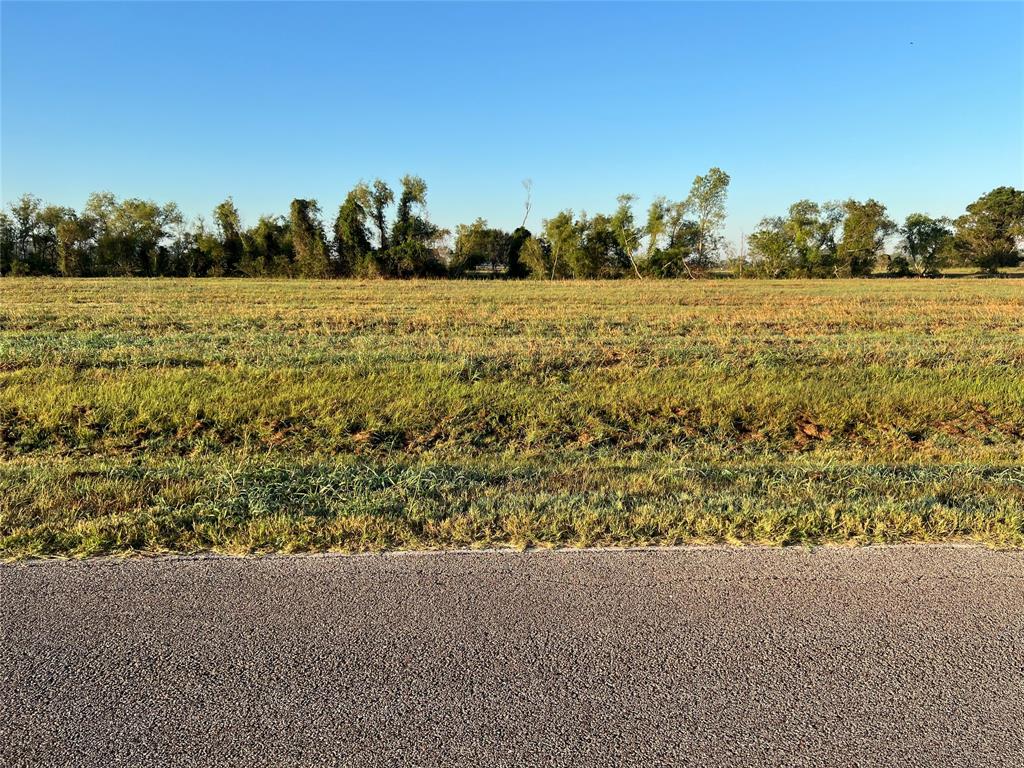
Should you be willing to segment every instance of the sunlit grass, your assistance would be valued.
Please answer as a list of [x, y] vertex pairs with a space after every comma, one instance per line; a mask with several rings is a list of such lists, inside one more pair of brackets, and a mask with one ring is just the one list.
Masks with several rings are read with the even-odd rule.
[[322, 281], [0, 280], [0, 548], [7, 557], [173, 551], [269, 552], [403, 548], [752, 542], [769, 543], [977, 540], [1008, 547], [1024, 543], [1024, 279], [546, 283]]

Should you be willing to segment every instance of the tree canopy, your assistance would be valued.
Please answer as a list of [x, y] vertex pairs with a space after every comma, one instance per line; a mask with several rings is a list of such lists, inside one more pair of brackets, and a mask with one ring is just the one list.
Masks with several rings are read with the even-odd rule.
[[329, 230], [317, 199], [295, 198], [286, 216], [264, 215], [247, 228], [231, 196], [213, 208], [211, 220], [187, 221], [176, 205], [137, 198], [119, 199], [107, 191], [91, 195], [80, 212], [24, 194], [0, 213], [0, 275], [298, 277], [459, 277], [472, 276], [545, 279], [644, 278], [698, 278], [728, 268], [739, 275], [772, 278], [863, 277], [880, 271], [893, 275], [937, 276], [948, 263], [969, 264], [988, 274], [1020, 263], [1024, 236], [1024, 192], [1004, 185], [981, 196], [954, 220], [911, 212], [898, 227], [883, 204], [874, 199], [834, 202], [796, 201], [784, 215], [765, 217], [736, 252], [723, 236], [730, 176], [717, 167], [704, 174], [696, 176], [684, 198], [657, 197], [638, 217], [636, 195], [620, 194], [609, 213], [565, 210], [541, 221], [536, 233], [526, 227], [532, 205], [532, 182], [524, 182], [526, 194], [522, 224], [511, 232], [491, 225], [482, 217], [449, 231], [430, 221], [426, 181], [410, 174], [400, 179], [398, 196], [385, 181], [359, 182], [346, 193]]

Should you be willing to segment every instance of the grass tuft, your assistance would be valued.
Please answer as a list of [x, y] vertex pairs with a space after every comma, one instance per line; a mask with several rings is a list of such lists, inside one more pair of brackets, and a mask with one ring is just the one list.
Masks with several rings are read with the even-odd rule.
[[1005, 548], [1024, 544], [1024, 280], [554, 283], [468, 282], [353, 282], [4, 279], [0, 286], [0, 556], [5, 558], [197, 551], [240, 553], [385, 550], [393, 548], [666, 545], [690, 543], [843, 544], [970, 540]]

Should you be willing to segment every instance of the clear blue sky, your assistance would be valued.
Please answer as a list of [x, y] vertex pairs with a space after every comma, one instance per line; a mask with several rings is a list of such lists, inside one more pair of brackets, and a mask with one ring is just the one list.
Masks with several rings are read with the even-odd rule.
[[262, 213], [286, 212], [291, 197], [317, 197], [329, 220], [352, 183], [381, 176], [393, 184], [407, 171], [427, 179], [431, 217], [448, 228], [479, 216], [512, 228], [521, 217], [524, 177], [534, 181], [533, 229], [563, 206], [593, 212], [612, 208], [618, 192], [637, 193], [644, 208], [656, 194], [684, 198], [694, 175], [716, 164], [732, 175], [728, 234], [733, 237], [798, 199], [878, 198], [898, 217], [914, 210], [954, 215], [984, 191], [1003, 184], [1024, 185], [1024, 3], [965, 3], [469, 4], [201, 3], [71, 4], [2, 2], [2, 196], [5, 204], [27, 190], [51, 202], [80, 206], [94, 189], [179, 203], [187, 214], [205, 213], [230, 193], [249, 223]]

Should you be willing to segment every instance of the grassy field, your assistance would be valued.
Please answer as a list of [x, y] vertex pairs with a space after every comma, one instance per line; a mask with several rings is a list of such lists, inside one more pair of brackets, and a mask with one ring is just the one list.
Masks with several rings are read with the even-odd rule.
[[435, 547], [676, 544], [690, 542], [870, 542], [978, 540], [1001, 546], [1024, 546], [1024, 280], [707, 281], [574, 283], [193, 281], [4, 279], [0, 281], [0, 553], [4, 557], [213, 550], [233, 553]]

